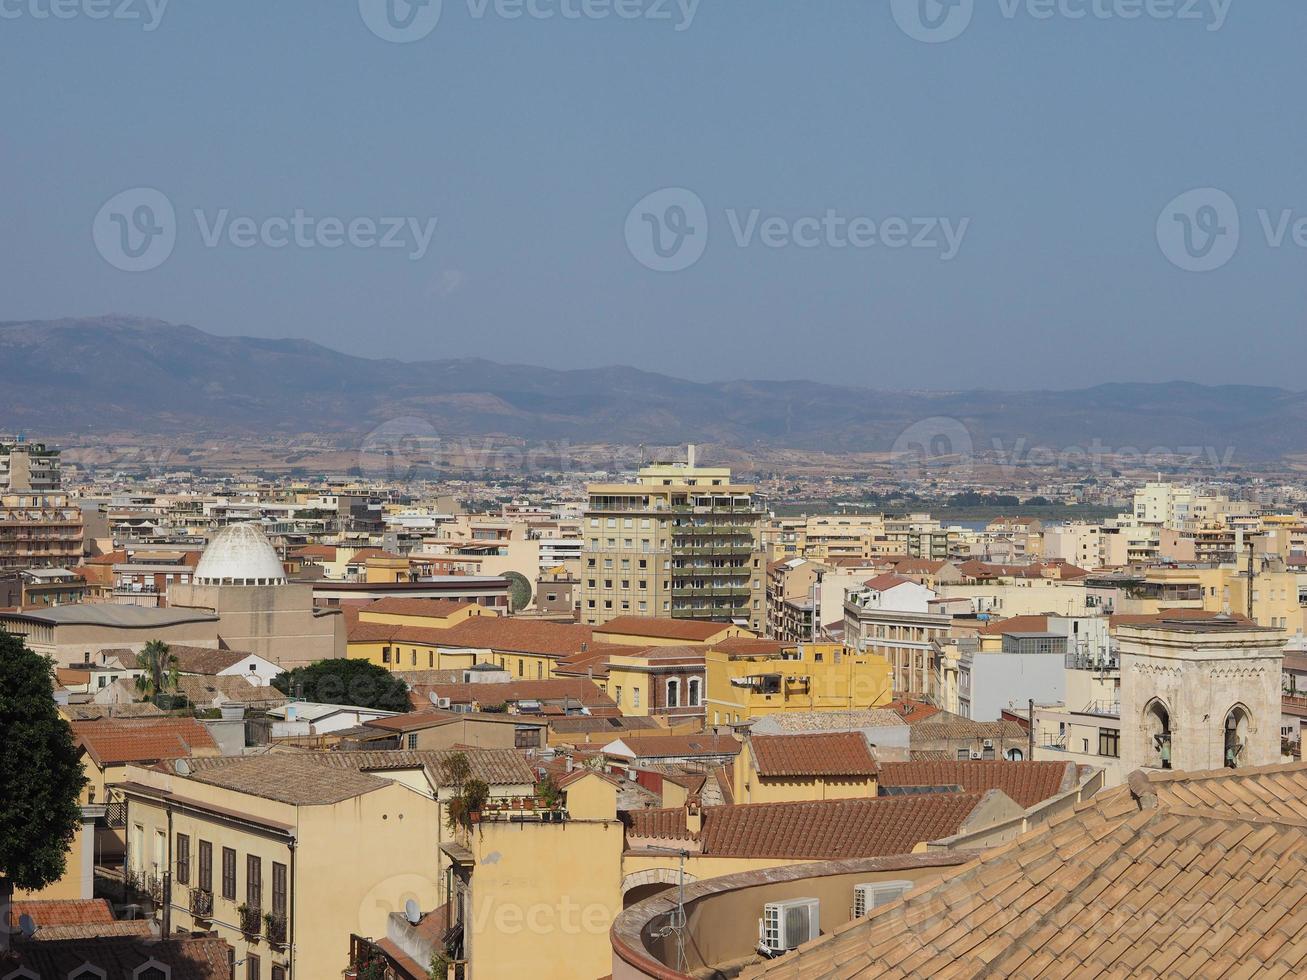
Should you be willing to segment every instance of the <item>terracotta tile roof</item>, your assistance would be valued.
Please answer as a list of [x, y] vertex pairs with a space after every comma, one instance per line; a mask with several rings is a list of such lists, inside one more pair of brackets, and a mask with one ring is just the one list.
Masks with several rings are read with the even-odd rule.
[[290, 557], [305, 558], [322, 558], [333, 561], [336, 557], [337, 549], [333, 546], [318, 544], [310, 544], [290, 551]]
[[232, 948], [226, 941], [216, 938], [171, 938], [166, 941], [142, 937], [121, 937], [117, 938], [26, 943], [15, 946], [13, 953], [15, 966], [21, 965], [43, 978], [72, 977], [80, 967], [89, 962], [102, 971], [106, 980], [132, 980], [140, 967], [152, 960], [164, 964], [172, 980], [230, 980], [228, 958]]
[[101, 923], [75, 924], [41, 927], [33, 937], [33, 941], [42, 942], [65, 940], [85, 940], [106, 937], [137, 936], [153, 936], [152, 922], [145, 919], [136, 919]]
[[1026, 730], [1015, 722], [1007, 720], [977, 722], [942, 710], [938, 715], [932, 716], [911, 725], [910, 744], [917, 744], [934, 741], [990, 739], [1025, 739]]
[[964, 792], [979, 793], [998, 788], [1025, 809], [1078, 785], [1078, 770], [1073, 762], [1055, 762], [990, 760], [937, 761], [881, 762], [878, 784], [884, 787], [960, 786]]
[[661, 735], [642, 736], [628, 739], [623, 742], [633, 753], [635, 758], [684, 758], [738, 755], [742, 744], [733, 737], [702, 734], [685, 736]]
[[166, 713], [150, 702], [139, 702], [120, 704], [101, 705], [90, 702], [85, 704], [71, 704], [61, 708], [72, 721], [86, 721], [105, 718], [160, 718]]
[[570, 700], [588, 706], [616, 707], [615, 703], [594, 683], [584, 678], [557, 678], [538, 680], [513, 680], [495, 683], [438, 683], [430, 685], [431, 691], [439, 696], [450, 698], [451, 703], [466, 704], [476, 701], [486, 705], [527, 700], [548, 701]]
[[1048, 628], [1048, 617], [1044, 615], [1019, 615], [1010, 618], [996, 621], [991, 621], [980, 627], [977, 632], [984, 635], [1000, 635], [1006, 633], [1037, 632], [1046, 632]]
[[350, 769], [359, 772], [382, 773], [388, 770], [423, 768], [435, 785], [445, 785], [444, 764], [451, 756], [462, 754], [467, 760], [472, 776], [491, 785], [531, 784], [535, 782], [533, 772], [519, 752], [508, 748], [469, 748], [465, 749], [415, 750], [392, 750], [386, 751], [366, 750], [319, 752], [312, 754], [312, 762], [332, 768]]
[[833, 978], [1162, 976], [1179, 978], [1301, 976], [1307, 973], [1307, 945], [1299, 928], [1307, 915], [1307, 819], [1272, 812], [1279, 808], [1295, 809], [1307, 782], [1307, 766], [1296, 764], [1230, 772], [1132, 774], [1127, 786], [1099, 794], [1073, 812], [996, 849], [775, 962], [745, 971], [745, 978]]
[[308, 754], [274, 753], [268, 755], [187, 760], [191, 768], [190, 779], [259, 797], [296, 806], [327, 805], [341, 802], [384, 787], [389, 781], [357, 771], [322, 764]]
[[731, 623], [672, 619], [663, 617], [621, 616], [593, 628], [598, 633], [673, 639], [695, 642], [704, 642], [731, 627]]
[[757, 770], [760, 776], [785, 777], [826, 776], [861, 776], [874, 775], [877, 771], [877, 764], [863, 735], [856, 732], [842, 733], [821, 733], [798, 735], [753, 736], [750, 740]]
[[215, 676], [207, 675], [182, 675], [178, 680], [177, 690], [188, 698], [194, 705], [207, 705], [227, 701], [268, 706], [276, 706], [286, 703], [287, 697], [271, 686], [257, 686], [250, 683], [245, 677], [236, 675]]
[[793, 734], [818, 732], [857, 731], [866, 729], [886, 727], [897, 728], [905, 725], [904, 720], [894, 711], [886, 707], [875, 708], [802, 712], [786, 711], [764, 716], [752, 725], [752, 731], [759, 734]]
[[392, 553], [379, 548], [372, 547], [368, 547], [357, 550], [348, 560], [348, 564], [354, 564], [374, 559], [398, 560], [402, 560], [403, 556]]
[[[701, 831], [695, 836], [687, 830], [685, 809], [633, 811], [628, 816], [628, 838], [698, 841], [698, 851], [706, 856], [800, 860], [834, 860], [910, 853], [919, 843], [955, 835], [983, 799], [981, 794], [925, 794], [892, 798], [862, 798], [782, 803], [740, 804], [703, 808]], [[638, 847], [638, 840], [627, 845]]]
[[928, 703], [907, 698], [899, 698], [893, 700], [885, 707], [897, 713], [905, 723], [912, 725], [938, 715], [942, 709]]
[[396, 596], [380, 598], [360, 607], [358, 611], [362, 614], [372, 613], [416, 617], [444, 618], [476, 604], [459, 600], [427, 598], [408, 598]]
[[115, 919], [107, 899], [77, 900], [16, 900], [11, 901], [10, 921], [16, 926], [22, 915], [29, 915], [38, 927], [111, 923]]
[[887, 572], [867, 580], [862, 585], [875, 591], [883, 592], [905, 584], [914, 584], [911, 580], [891, 572]]
[[177, 659], [179, 671], [183, 673], [215, 675], [253, 656], [250, 652], [169, 644], [169, 651]]
[[442, 645], [483, 648], [506, 653], [535, 653], [550, 656], [564, 656], [580, 652], [592, 639], [592, 627], [575, 624], [566, 624], [502, 617], [476, 616], [441, 632], [445, 634]]
[[217, 744], [203, 724], [194, 718], [165, 717], [136, 719], [104, 718], [72, 722], [74, 735], [95, 762], [101, 766], [134, 762], [149, 762], [190, 756], [197, 750], [218, 750]]
[[549, 726], [552, 731], [561, 735], [578, 735], [595, 734], [606, 740], [620, 736], [626, 732], [643, 732], [662, 728], [654, 718], [646, 716], [625, 716], [615, 717], [577, 716], [573, 715], [550, 719]]

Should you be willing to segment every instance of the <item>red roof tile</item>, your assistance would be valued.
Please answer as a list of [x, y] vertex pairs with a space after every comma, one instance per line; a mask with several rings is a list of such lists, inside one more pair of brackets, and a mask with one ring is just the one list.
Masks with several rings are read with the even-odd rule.
[[75, 738], [85, 747], [89, 755], [101, 766], [131, 762], [147, 762], [187, 757], [199, 750], [217, 750], [218, 746], [205, 726], [194, 718], [171, 718], [159, 719], [148, 718], [138, 719], [105, 718], [71, 723]]
[[877, 764], [863, 735], [855, 732], [794, 735], [755, 736], [750, 739], [758, 775], [777, 777], [827, 776], [859, 776], [874, 775], [877, 771]]
[[982, 793], [991, 789], [999, 789], [1025, 809], [1075, 786], [1077, 772], [1074, 763], [1056, 762], [989, 760], [941, 761], [881, 762], [878, 783], [884, 787], [921, 786], [960, 786], [966, 793]]

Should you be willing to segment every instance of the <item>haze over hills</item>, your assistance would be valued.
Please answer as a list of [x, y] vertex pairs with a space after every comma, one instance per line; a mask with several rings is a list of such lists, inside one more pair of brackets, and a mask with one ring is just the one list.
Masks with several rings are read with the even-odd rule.
[[[422, 419], [442, 436], [503, 436], [535, 441], [615, 444], [697, 442], [831, 451], [888, 452], [907, 429], [911, 440], [964, 433], [977, 449], [1028, 452], [1032, 447], [1154, 450], [1232, 452], [1237, 460], [1267, 459], [1307, 449], [1307, 394], [1274, 387], [1200, 385], [1185, 382], [1111, 384], [1073, 391], [885, 391], [798, 381], [732, 381], [696, 383], [626, 367], [559, 370], [470, 359], [411, 362], [350, 356], [309, 341], [217, 336], [187, 325], [123, 316], [0, 323], [0, 429], [53, 433], [139, 432], [334, 433], [347, 441], [401, 416]], [[873, 351], [866, 373], [876, 376]]]

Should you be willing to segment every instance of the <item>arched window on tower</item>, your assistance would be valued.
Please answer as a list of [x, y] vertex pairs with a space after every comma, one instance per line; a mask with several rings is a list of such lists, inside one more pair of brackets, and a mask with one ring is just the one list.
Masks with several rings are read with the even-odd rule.
[[1154, 699], [1144, 708], [1143, 725], [1146, 742], [1145, 751], [1149, 766], [1169, 770], [1172, 766], [1171, 722], [1168, 709], [1161, 701]]
[[1248, 710], [1242, 705], [1235, 705], [1227, 714], [1224, 721], [1224, 743], [1223, 762], [1227, 768], [1236, 768], [1244, 764], [1245, 752], [1251, 727], [1251, 720]]

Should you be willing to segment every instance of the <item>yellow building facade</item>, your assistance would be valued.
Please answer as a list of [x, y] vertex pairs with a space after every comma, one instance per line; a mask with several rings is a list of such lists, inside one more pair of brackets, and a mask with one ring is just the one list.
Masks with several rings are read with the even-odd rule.
[[838, 644], [803, 644], [785, 649], [780, 657], [765, 655], [734, 655], [718, 650], [709, 650], [705, 657], [707, 688], [707, 723], [712, 724], [738, 723], [784, 711], [847, 710], [883, 706], [892, 699], [891, 665], [884, 657], [861, 653]]

